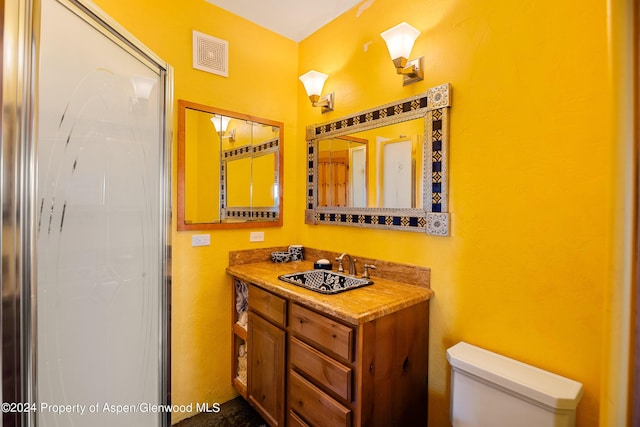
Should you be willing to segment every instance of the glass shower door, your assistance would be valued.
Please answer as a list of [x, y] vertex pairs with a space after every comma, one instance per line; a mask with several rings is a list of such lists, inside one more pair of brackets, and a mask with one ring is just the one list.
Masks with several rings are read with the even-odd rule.
[[73, 1], [42, 0], [38, 79], [36, 238], [37, 258], [37, 417], [39, 426], [157, 426], [167, 419], [162, 390], [166, 372], [165, 252], [167, 235], [167, 169], [165, 128], [166, 70], [132, 42], [125, 41], [94, 18], [96, 10]]

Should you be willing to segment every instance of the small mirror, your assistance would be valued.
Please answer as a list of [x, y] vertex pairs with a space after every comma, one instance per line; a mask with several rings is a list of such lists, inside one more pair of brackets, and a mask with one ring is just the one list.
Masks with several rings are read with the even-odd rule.
[[308, 174], [306, 223], [341, 225], [423, 232], [434, 235], [449, 235], [449, 215], [447, 211], [447, 197], [448, 117], [450, 105], [450, 84], [445, 84], [430, 89], [425, 93], [328, 122], [307, 126]]
[[203, 230], [221, 228], [282, 226], [282, 143], [283, 123], [180, 100], [178, 107], [178, 230]]

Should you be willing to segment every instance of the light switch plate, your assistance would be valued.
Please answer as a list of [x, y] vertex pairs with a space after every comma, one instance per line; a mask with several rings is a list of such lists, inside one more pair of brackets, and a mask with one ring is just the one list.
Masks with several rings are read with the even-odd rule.
[[249, 241], [252, 242], [260, 242], [264, 241], [264, 232], [260, 231], [261, 232], [250, 232], [250, 236]]
[[192, 238], [192, 245], [193, 247], [202, 246], [209, 246], [210, 244], [210, 234], [201, 234], [199, 235], [193, 235]]

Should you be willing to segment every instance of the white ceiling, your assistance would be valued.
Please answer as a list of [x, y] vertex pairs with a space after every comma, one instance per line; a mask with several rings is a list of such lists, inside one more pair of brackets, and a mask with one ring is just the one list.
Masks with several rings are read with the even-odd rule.
[[219, 7], [297, 42], [302, 40], [315, 31], [338, 16], [350, 9], [362, 0], [205, 0]]

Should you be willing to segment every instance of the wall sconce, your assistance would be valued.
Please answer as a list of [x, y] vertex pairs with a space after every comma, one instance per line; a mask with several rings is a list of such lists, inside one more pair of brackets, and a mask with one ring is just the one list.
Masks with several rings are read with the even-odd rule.
[[424, 56], [408, 61], [414, 43], [421, 32], [405, 22], [403, 22], [381, 33], [381, 36], [385, 41], [391, 57], [396, 68], [397, 74], [404, 75], [403, 85], [407, 85], [418, 81], [423, 80]]
[[236, 130], [234, 127], [231, 131], [227, 133], [227, 129], [232, 118], [228, 116], [214, 114], [211, 120], [214, 126], [216, 131], [220, 136], [220, 138], [228, 138], [230, 142], [235, 142]]
[[312, 70], [299, 77], [303, 84], [311, 102], [314, 107], [321, 107], [322, 114], [333, 110], [334, 106], [334, 92], [321, 97], [322, 90], [325, 82], [329, 75]]

